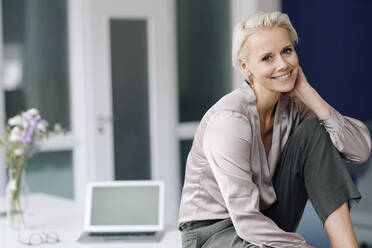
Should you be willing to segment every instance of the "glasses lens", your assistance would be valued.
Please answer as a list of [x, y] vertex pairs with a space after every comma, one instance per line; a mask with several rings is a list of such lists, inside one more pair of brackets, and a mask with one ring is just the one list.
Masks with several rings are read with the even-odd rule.
[[29, 243], [32, 245], [41, 245], [43, 243], [43, 239], [41, 235], [39, 234], [31, 234], [29, 239]]
[[46, 236], [46, 242], [49, 243], [56, 243], [60, 242], [60, 240], [58, 234], [55, 232], [49, 232], [45, 234]]
[[25, 245], [31, 246], [34, 245], [41, 245], [43, 243], [43, 239], [41, 235], [39, 234], [28, 234], [30, 235], [25, 234], [21, 234], [17, 236], [19, 237], [18, 238], [19, 242]]

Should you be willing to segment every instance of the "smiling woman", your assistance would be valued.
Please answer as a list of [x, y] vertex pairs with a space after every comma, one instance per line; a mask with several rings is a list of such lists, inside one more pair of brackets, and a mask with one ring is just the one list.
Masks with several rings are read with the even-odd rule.
[[297, 35], [287, 15], [279, 12], [271, 13], [258, 13], [237, 24], [233, 36], [233, 64], [246, 78], [241, 87], [223, 97], [207, 111], [200, 123], [186, 165], [185, 181], [182, 194], [179, 219], [179, 227], [183, 235], [183, 247], [312, 247], [300, 235], [295, 233], [307, 200], [311, 201], [328, 234], [332, 247], [358, 247], [350, 219], [349, 200], [360, 200], [360, 195], [345, 167], [345, 160], [355, 163], [367, 161], [371, 148], [371, 139], [365, 124], [355, 119], [342, 115], [327, 103], [308, 82], [298, 62], [298, 58], [294, 47], [297, 41]]

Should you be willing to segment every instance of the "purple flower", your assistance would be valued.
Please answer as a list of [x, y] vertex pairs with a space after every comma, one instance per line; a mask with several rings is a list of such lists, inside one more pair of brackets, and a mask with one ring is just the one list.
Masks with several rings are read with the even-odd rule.
[[[24, 159], [29, 159], [36, 153], [40, 151], [40, 145], [43, 140], [48, 137], [48, 122], [42, 118], [37, 109], [33, 108], [23, 112], [15, 117], [10, 118], [8, 122], [6, 135], [4, 138], [6, 148], [5, 150], [6, 154], [12, 158], [18, 157]], [[51, 133], [59, 133], [62, 129], [59, 125], [55, 125], [55, 130]]]
[[21, 137], [21, 141], [24, 143], [27, 143], [28, 144], [32, 142], [32, 135], [31, 137], [28, 133], [24, 132], [23, 132]]

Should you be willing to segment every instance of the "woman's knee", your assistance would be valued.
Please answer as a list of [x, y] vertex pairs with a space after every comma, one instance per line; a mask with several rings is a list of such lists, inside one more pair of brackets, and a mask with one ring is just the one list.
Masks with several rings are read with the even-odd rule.
[[311, 118], [305, 120], [296, 127], [292, 135], [292, 139], [298, 140], [302, 143], [316, 142], [316, 144], [320, 140], [324, 140], [328, 142], [330, 141], [330, 138], [324, 127], [322, 126], [317, 118]]

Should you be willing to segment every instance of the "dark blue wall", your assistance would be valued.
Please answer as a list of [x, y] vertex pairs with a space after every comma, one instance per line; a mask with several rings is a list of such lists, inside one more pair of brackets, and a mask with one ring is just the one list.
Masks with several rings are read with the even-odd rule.
[[299, 42], [297, 49], [300, 63], [309, 82], [328, 103], [343, 114], [365, 121], [372, 120], [372, 0], [342, 0], [324, 1], [316, 0], [312, 1], [282, 0], [282, 11], [288, 14], [299, 36]]
[[[298, 53], [300, 63], [310, 83], [326, 101], [341, 113], [364, 121], [372, 120], [372, 0], [330, 0], [326, 1], [316, 0], [310, 1], [282, 0], [282, 11], [288, 14], [299, 36], [299, 43], [296, 49]], [[329, 247], [328, 238], [313, 208], [308, 204], [305, 210], [304, 215], [297, 231], [311, 244], [317, 247]]]

